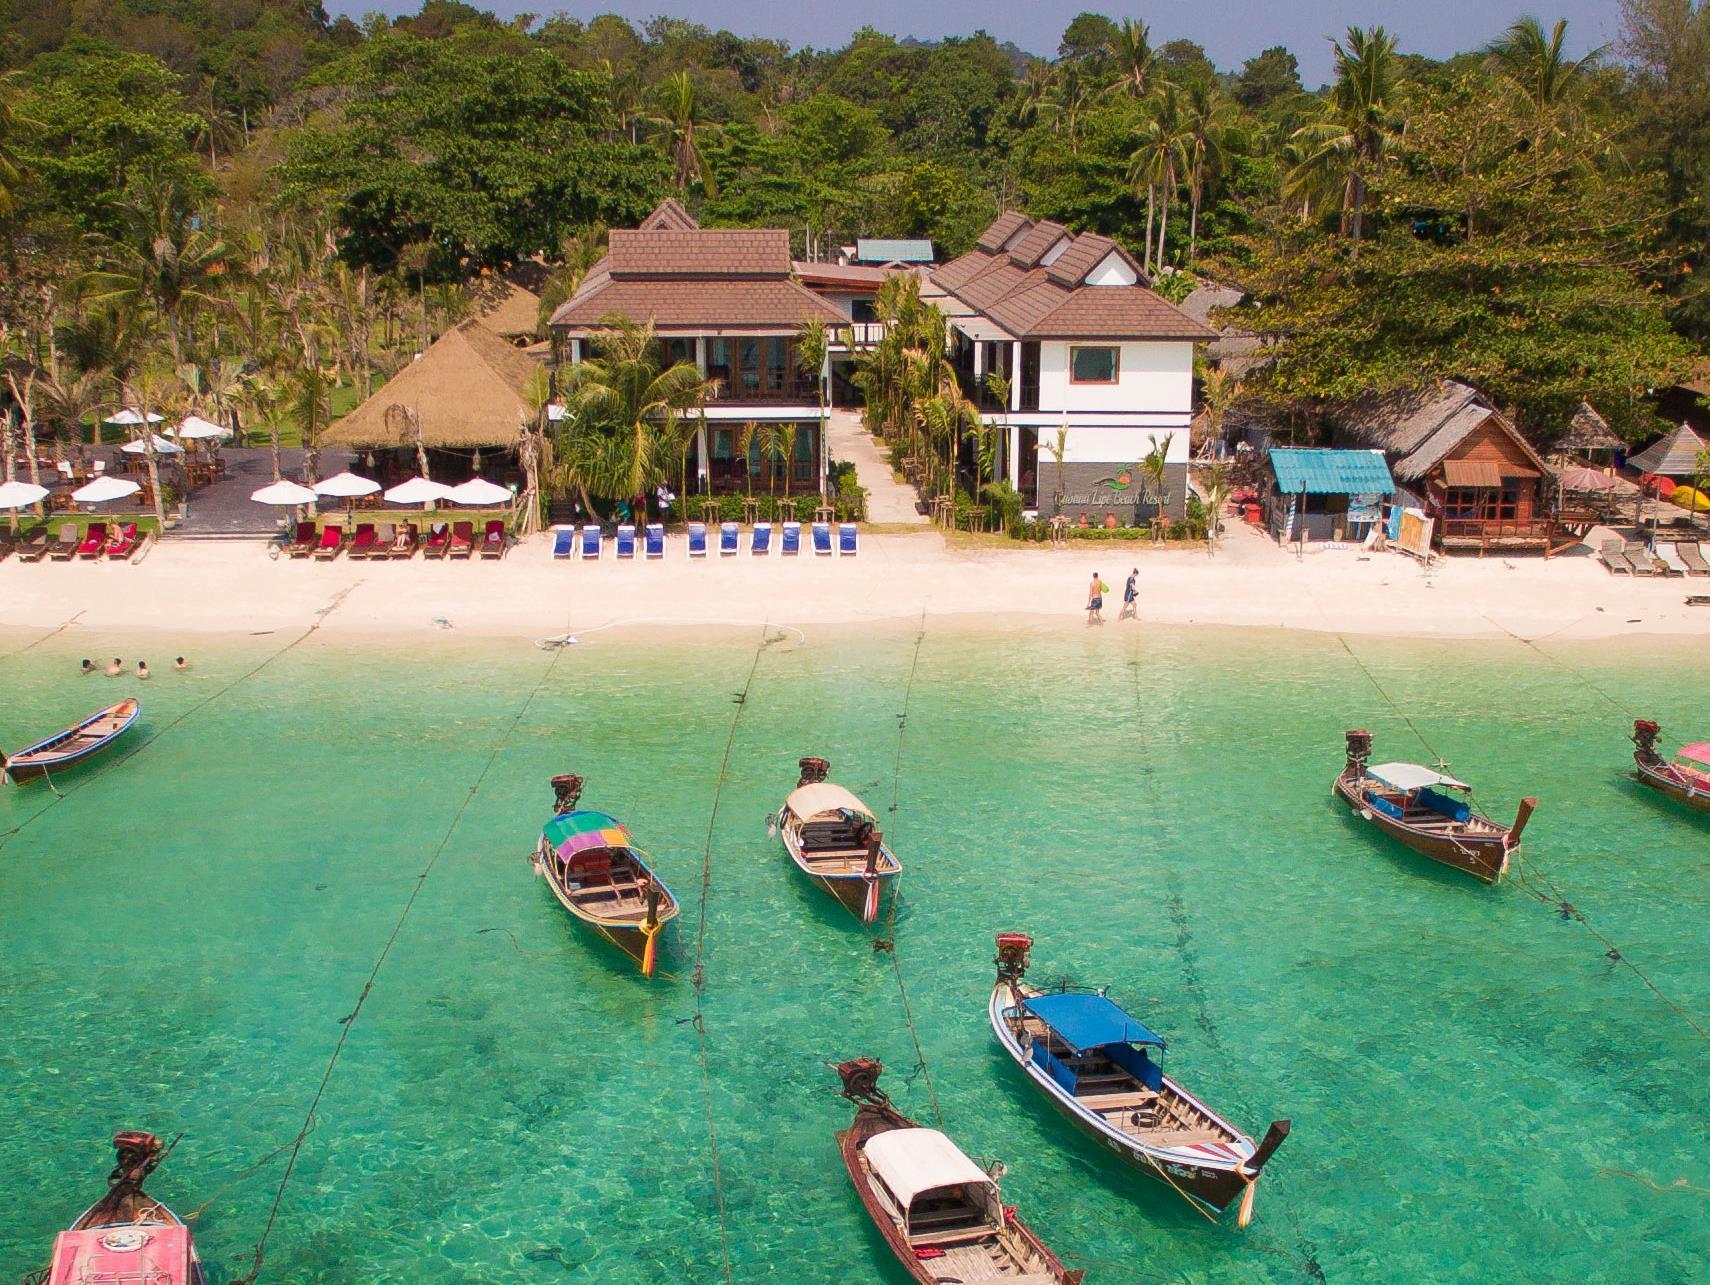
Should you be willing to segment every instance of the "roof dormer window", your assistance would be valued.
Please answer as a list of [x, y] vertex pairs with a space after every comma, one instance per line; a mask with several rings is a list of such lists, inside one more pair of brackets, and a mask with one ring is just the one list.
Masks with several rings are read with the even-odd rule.
[[1072, 237], [1064, 236], [1054, 243], [1041, 258], [1039, 262], [1039, 267], [1047, 267], [1056, 262], [1072, 243]]
[[1136, 285], [1139, 277], [1133, 268], [1121, 254], [1114, 252], [1107, 256], [1088, 272], [1085, 278], [1085, 284], [1091, 286], [1118, 286], [1127, 287]]

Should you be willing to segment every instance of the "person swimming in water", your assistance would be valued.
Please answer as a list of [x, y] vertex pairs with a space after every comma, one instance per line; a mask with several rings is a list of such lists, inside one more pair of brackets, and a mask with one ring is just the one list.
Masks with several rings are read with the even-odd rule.
[[147, 664], [145, 660], [139, 660], [137, 670], [136, 677], [140, 680], [146, 680], [150, 678], [150, 673]]
[[109, 677], [116, 677], [120, 675], [124, 672], [124, 665], [121, 658], [115, 657], [112, 662], [107, 668], [105, 672]]
[[84, 658], [81, 663], [81, 673], [85, 675], [91, 674], [95, 672], [95, 667], [92, 661], [88, 658]]
[[175, 668], [182, 671], [188, 669], [189, 664], [185, 657], [179, 656], [175, 658], [174, 665]]

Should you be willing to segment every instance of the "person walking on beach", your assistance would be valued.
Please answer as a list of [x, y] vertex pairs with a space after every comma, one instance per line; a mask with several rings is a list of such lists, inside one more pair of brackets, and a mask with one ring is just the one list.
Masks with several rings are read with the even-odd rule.
[[1103, 594], [1105, 587], [1098, 573], [1092, 575], [1087, 606], [1088, 625], [1103, 625], [1102, 610]]
[[1137, 619], [1137, 579], [1138, 571], [1136, 566], [1127, 578], [1124, 589], [1123, 604], [1119, 617], [1119, 621], [1123, 619]]

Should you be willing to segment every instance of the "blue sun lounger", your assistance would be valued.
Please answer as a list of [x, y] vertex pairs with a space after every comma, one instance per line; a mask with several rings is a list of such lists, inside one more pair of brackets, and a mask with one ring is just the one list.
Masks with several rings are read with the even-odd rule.
[[811, 531], [813, 551], [816, 556], [832, 556], [831, 535], [829, 525], [825, 523], [816, 523], [812, 525]]
[[687, 553], [688, 558], [706, 558], [708, 553], [707, 540], [707, 530], [704, 522], [691, 522], [688, 526]]
[[721, 556], [736, 556], [739, 551], [739, 531], [738, 524], [734, 521], [721, 523], [719, 535], [719, 552]]
[[593, 524], [589, 524], [582, 527], [581, 556], [583, 560], [599, 560], [602, 553], [602, 536], [600, 526]]
[[645, 558], [649, 560], [664, 558], [664, 528], [662, 524], [650, 523], [645, 527]]
[[575, 528], [562, 527], [555, 529], [552, 557], [556, 559], [568, 559], [572, 557], [575, 550], [576, 534]]
[[750, 556], [765, 556], [770, 553], [772, 528], [770, 522], [757, 522], [752, 529], [750, 544]]
[[858, 556], [858, 537], [857, 528], [854, 523], [842, 523], [839, 528], [839, 556], [848, 557]]
[[780, 552], [781, 556], [797, 556], [800, 550], [801, 523], [797, 521], [784, 522], [782, 527]]
[[636, 552], [636, 532], [633, 524], [620, 524], [617, 530], [615, 555], [618, 560], [634, 560]]

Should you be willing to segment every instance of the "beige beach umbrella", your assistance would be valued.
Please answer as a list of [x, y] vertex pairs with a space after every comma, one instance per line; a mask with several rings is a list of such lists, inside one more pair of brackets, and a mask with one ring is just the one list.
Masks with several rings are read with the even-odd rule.
[[449, 489], [447, 498], [458, 504], [477, 506], [489, 506], [510, 502], [514, 498], [511, 491], [507, 488], [477, 477]]
[[252, 501], [272, 506], [299, 506], [314, 502], [317, 497], [315, 491], [289, 480], [282, 480], [252, 492], [250, 497]]
[[23, 508], [38, 503], [49, 494], [48, 489], [32, 483], [21, 481], [9, 481], [0, 484], [0, 510], [11, 510]]
[[422, 504], [444, 500], [451, 496], [453, 488], [418, 475], [385, 491], [384, 497], [390, 504]]
[[74, 502], [82, 504], [101, 504], [134, 495], [142, 489], [135, 481], [109, 476], [102, 476], [73, 491], [70, 497]]

